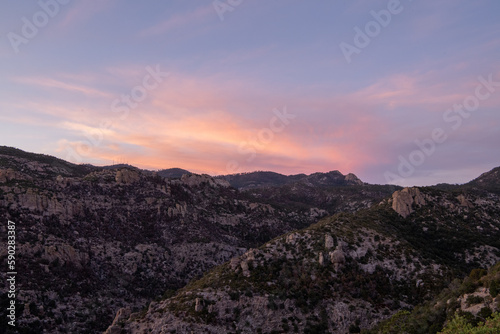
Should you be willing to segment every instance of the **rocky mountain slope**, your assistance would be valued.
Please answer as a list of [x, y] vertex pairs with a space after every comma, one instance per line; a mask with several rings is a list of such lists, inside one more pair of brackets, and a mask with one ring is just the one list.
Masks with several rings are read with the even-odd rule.
[[169, 169], [165, 169], [157, 171], [157, 175], [158, 175], [165, 178], [173, 178], [180, 179], [183, 175], [188, 174], [188, 175], [192, 174], [192, 173], [186, 170], [178, 168], [171, 168]]
[[[210, 269], [289, 231], [306, 227], [328, 214], [326, 210], [316, 207], [314, 202], [305, 201], [302, 205], [279, 207], [234, 189], [225, 180], [204, 175], [185, 175], [178, 179], [171, 179], [162, 174], [126, 166], [97, 167], [88, 165], [75, 165], [49, 156], [29, 153], [7, 147], [0, 147], [0, 216], [5, 221], [1, 225], [1, 241], [7, 241], [6, 225], [7, 219], [16, 222], [18, 289], [17, 299], [18, 329], [25, 333], [39, 333], [44, 330], [51, 333], [97, 333], [105, 330], [121, 307], [137, 311], [153, 300], [169, 294]], [[345, 202], [354, 208], [365, 207], [384, 198], [383, 192], [360, 192]], [[5, 271], [0, 272], [0, 306], [8, 302], [5, 283]], [[5, 269], [8, 251], [3, 247], [0, 251], [0, 263]], [[2, 306], [0, 314], [3, 329], [6, 308]]]
[[361, 209], [370, 207], [381, 199], [389, 196], [395, 191], [402, 187], [387, 185], [371, 185], [363, 182], [353, 174], [344, 175], [338, 171], [332, 171], [327, 173], [316, 173], [309, 175], [301, 174], [287, 176], [272, 172], [255, 172], [229, 175], [216, 177], [227, 181], [234, 187], [240, 189], [241, 193], [250, 201], [256, 201], [269, 204], [283, 209], [298, 208], [307, 209], [318, 208], [324, 210], [330, 215], [341, 212], [354, 212]]
[[252, 188], [275, 187], [300, 182], [310, 185], [319, 186], [334, 186], [357, 185], [365, 184], [353, 174], [344, 175], [338, 171], [333, 171], [326, 173], [316, 173], [309, 175], [303, 174], [291, 175], [287, 176], [282, 174], [266, 171], [259, 171], [257, 172], [243, 173], [220, 176], [216, 177], [226, 180], [234, 187], [241, 190], [251, 189]]
[[483, 174], [479, 177], [470, 182], [465, 186], [475, 189], [481, 189], [496, 193], [500, 193], [500, 167], [496, 168]]
[[397, 191], [389, 198], [371, 207], [353, 214], [342, 213], [325, 219], [310, 227], [278, 237], [258, 248], [252, 249], [207, 273], [202, 279], [193, 281], [170, 298], [151, 303], [145, 312], [131, 314], [124, 309], [107, 333], [145, 333], [280, 333], [285, 332], [308, 333], [354, 333], [370, 328], [404, 308], [410, 309], [422, 302], [435, 296], [455, 277], [464, 277], [471, 269], [489, 267], [500, 260], [500, 196], [475, 185], [451, 187], [446, 191], [436, 188], [407, 188]]
[[[459, 317], [471, 325], [470, 327], [476, 326], [480, 323], [487, 321], [492, 314], [500, 311], [500, 263], [497, 264], [487, 270], [483, 269], [474, 269], [463, 281], [456, 279], [433, 299], [418, 306], [413, 311], [403, 310], [377, 325], [374, 329], [366, 332], [366, 334], [429, 333], [436, 333]], [[496, 333], [500, 331], [500, 322], [495, 330], [486, 333]], [[457, 333], [458, 331], [451, 330], [446, 333]], [[464, 331], [465, 334], [472, 331]]]

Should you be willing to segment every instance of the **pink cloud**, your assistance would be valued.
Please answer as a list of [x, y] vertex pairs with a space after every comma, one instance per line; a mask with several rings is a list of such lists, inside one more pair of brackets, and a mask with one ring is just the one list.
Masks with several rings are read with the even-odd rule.
[[[110, 98], [103, 99], [93, 108], [81, 113], [81, 102], [77, 100], [58, 105], [45, 101], [23, 103], [18, 107], [31, 108], [61, 119], [52, 126], [67, 131], [72, 137], [62, 138], [58, 154], [65, 159], [62, 146], [83, 149], [88, 141], [87, 137], [101, 131], [102, 141], [84, 152], [84, 161], [103, 164], [109, 164], [116, 160], [125, 161], [143, 168], [164, 168], [177, 166], [196, 172], [207, 172], [213, 174], [226, 174], [228, 162], [235, 160], [244, 171], [270, 169], [285, 173], [325, 171], [336, 169], [346, 172], [361, 172], [366, 167], [393, 163], [392, 152], [395, 146], [403, 145], [402, 139], [409, 136], [408, 142], [412, 143], [413, 134], [408, 133], [407, 119], [394, 119], [385, 115], [387, 110], [408, 107], [420, 108], [424, 111], [444, 111], [443, 106], [449, 107], [453, 102], [461, 102], [474, 85], [474, 79], [458, 83], [452, 89], [440, 82], [438, 73], [433, 72], [390, 75], [358, 91], [345, 94], [299, 94], [295, 92], [269, 94], [269, 87], [220, 75], [208, 77], [194, 77], [175, 71], [156, 89], [148, 92], [149, 96], [123, 120], [109, 109]], [[273, 108], [281, 109], [285, 105], [297, 117], [281, 132], [275, 134], [271, 142], [263, 144], [256, 141], [259, 131], [269, 126]], [[93, 75], [80, 77], [67, 77], [71, 84], [64, 81], [34, 80], [30, 83], [49, 88], [93, 95], [97, 92], [86, 90], [86, 83], [95, 79]], [[115, 67], [112, 71], [120, 76], [120, 80], [134, 84], [132, 77], [142, 76], [139, 68], [128, 71]], [[427, 128], [423, 125], [411, 124], [412, 133], [426, 134], [435, 127]], [[111, 120], [112, 128], [100, 131], [99, 125], [105, 119]], [[251, 160], [249, 154], [241, 151], [241, 147], [252, 147], [257, 153]], [[497, 96], [487, 103], [497, 103]]]

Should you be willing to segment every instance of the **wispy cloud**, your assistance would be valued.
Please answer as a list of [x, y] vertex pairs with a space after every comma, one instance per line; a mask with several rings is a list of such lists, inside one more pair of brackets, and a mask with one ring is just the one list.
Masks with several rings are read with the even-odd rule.
[[74, 92], [76, 92], [91, 96], [95, 96], [106, 97], [110, 98], [112, 96], [109, 93], [98, 90], [91, 87], [70, 83], [50, 78], [44, 77], [16, 77], [12, 79], [15, 82], [45, 88], [54, 88]]
[[66, 30], [71, 27], [78, 25], [88, 20], [93, 16], [100, 12], [108, 10], [116, 5], [119, 2], [116, 0], [104, 0], [96, 1], [74, 0], [71, 4], [70, 2], [71, 7], [66, 11], [64, 18], [60, 21], [59, 26], [60, 29]]
[[190, 12], [179, 14], [173, 15], [166, 20], [146, 29], [142, 31], [138, 34], [139, 37], [143, 37], [157, 35], [166, 33], [171, 30], [179, 28], [184, 26], [190, 24], [204, 20], [209, 17], [214, 15], [214, 10], [212, 4], [206, 6], [200, 7]]

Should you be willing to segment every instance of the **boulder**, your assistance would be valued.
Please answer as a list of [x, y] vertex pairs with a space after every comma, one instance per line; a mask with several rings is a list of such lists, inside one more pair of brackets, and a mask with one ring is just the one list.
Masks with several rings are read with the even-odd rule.
[[334, 251], [329, 253], [330, 257], [330, 260], [336, 270], [340, 269], [344, 264], [345, 262], [345, 254], [344, 254], [342, 245], [339, 244]]
[[322, 266], [324, 263], [324, 257], [323, 252], [320, 252], [319, 255], [318, 264]]
[[199, 312], [203, 311], [203, 300], [199, 299], [201, 298], [196, 298], [195, 301], [195, 312]]
[[462, 194], [458, 196], [457, 199], [460, 203], [460, 206], [469, 208], [473, 208], [475, 206]]
[[326, 234], [325, 237], [325, 247], [326, 249], [330, 249], [333, 248], [334, 244], [334, 242], [333, 238], [330, 234]]
[[405, 188], [402, 190], [394, 192], [392, 198], [392, 209], [400, 215], [405, 218], [410, 215], [414, 211], [412, 206], [416, 205], [418, 206], [425, 205], [426, 201], [426, 197], [422, 194], [418, 188], [415, 187], [411, 188]]

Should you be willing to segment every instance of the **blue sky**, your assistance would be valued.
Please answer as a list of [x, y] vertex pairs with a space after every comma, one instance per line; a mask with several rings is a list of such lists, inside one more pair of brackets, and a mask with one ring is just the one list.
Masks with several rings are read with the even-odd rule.
[[147, 169], [179, 167], [200, 173], [221, 174], [259, 170], [271, 170], [287, 174], [335, 170], [345, 173], [353, 172], [366, 182], [411, 185], [465, 182], [500, 164], [500, 112], [500, 20], [500, 2], [491, 0], [385, 1], [195, 1], [42, 0], [2, 3], [0, 14], [0, 143], [30, 151], [49, 154], [78, 163], [107, 164], [125, 162]]

